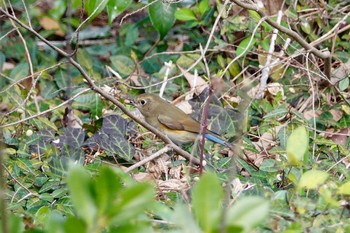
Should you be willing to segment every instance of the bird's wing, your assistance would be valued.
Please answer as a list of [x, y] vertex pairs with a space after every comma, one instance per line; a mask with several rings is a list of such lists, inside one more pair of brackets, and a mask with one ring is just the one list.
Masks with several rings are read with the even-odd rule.
[[163, 115], [159, 115], [158, 118], [159, 121], [167, 127], [174, 130], [183, 130], [191, 132], [198, 133], [200, 129], [200, 127], [199, 123], [191, 118], [186, 118], [185, 120], [180, 117], [177, 119], [171, 118], [167, 116]]
[[158, 118], [159, 122], [169, 128], [175, 130], [184, 130], [184, 128], [183, 124], [175, 119], [169, 117], [164, 115], [159, 115]]

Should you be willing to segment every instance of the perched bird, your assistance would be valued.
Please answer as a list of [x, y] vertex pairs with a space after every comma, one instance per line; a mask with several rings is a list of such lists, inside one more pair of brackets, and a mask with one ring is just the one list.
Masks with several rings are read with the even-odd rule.
[[[193, 142], [198, 138], [201, 128], [200, 123], [192, 118], [181, 110], [175, 106], [156, 95], [152, 94], [142, 94], [137, 97], [135, 102], [137, 107], [145, 118], [146, 122], [163, 132], [175, 143], [178, 144]], [[205, 138], [219, 144], [224, 145], [229, 145], [227, 142], [219, 137], [214, 133], [206, 129]]]

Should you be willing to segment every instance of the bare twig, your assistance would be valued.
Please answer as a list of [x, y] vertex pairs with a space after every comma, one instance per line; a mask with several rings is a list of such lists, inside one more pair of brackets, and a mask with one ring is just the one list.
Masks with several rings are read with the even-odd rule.
[[126, 169], [125, 172], [129, 173], [130, 172], [135, 169], [142, 166], [143, 165], [157, 158], [163, 154], [171, 150], [171, 147], [167, 146], [165, 146], [165, 147], [161, 149], [155, 153], [148, 157], [134, 164]]
[[[278, 31], [279, 30], [275, 28], [273, 31], [273, 33], [270, 41], [270, 45], [268, 53], [264, 67], [262, 70], [262, 75], [260, 81], [260, 86], [256, 96], [256, 98], [262, 98], [264, 94], [263, 94], [265, 90], [267, 85], [267, 81], [270, 74], [270, 70], [272, 69], [272, 65], [270, 68], [270, 65], [272, 61], [272, 55], [274, 52], [275, 48], [275, 44], [277, 37]], [[280, 9], [278, 12], [277, 23], [280, 24], [282, 17], [282, 12]]]

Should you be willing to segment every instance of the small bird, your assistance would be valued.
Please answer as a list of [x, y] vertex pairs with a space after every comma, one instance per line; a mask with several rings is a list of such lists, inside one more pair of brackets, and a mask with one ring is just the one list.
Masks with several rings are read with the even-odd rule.
[[[186, 143], [193, 142], [199, 137], [201, 126], [199, 122], [191, 118], [191, 117], [175, 106], [156, 95], [152, 94], [140, 94], [136, 99], [136, 105], [137, 107], [145, 118], [146, 122], [163, 132], [176, 144], [182, 144]], [[219, 144], [228, 146], [229, 144], [214, 133], [206, 129], [205, 138]]]

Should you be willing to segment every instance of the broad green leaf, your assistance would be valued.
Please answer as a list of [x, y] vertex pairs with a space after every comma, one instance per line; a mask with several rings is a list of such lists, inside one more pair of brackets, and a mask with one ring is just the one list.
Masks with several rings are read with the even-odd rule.
[[[106, 6], [108, 2], [108, 0], [86, 0], [84, 5], [87, 12], [90, 18], [90, 21], [94, 19], [97, 15], [99, 15]], [[92, 12], [96, 11], [95, 12], [95, 13]]]
[[82, 220], [77, 218], [73, 216], [68, 216], [66, 219], [65, 223], [64, 221], [64, 233], [85, 233], [89, 231], [86, 229], [86, 225]]
[[[318, 191], [320, 195], [324, 200], [326, 203], [335, 208], [339, 208], [341, 204], [338, 200], [337, 195], [334, 195], [333, 189], [330, 189], [329, 186], [321, 186], [319, 190]], [[350, 189], [348, 190], [349, 192], [350, 190]], [[338, 193], [339, 195], [339, 192]], [[350, 192], [349, 193], [350, 195]]]
[[197, 19], [194, 13], [191, 9], [187, 8], [182, 8], [178, 10], [175, 13], [175, 15], [176, 19], [184, 21], [197, 20]]
[[12, 69], [9, 77], [14, 81], [16, 81], [26, 78], [29, 73], [29, 67], [27, 63], [21, 63], [16, 66], [16, 67]]
[[338, 85], [340, 90], [343, 91], [347, 89], [349, 85], [349, 78], [344, 78], [346, 79], [342, 79], [339, 83]]
[[69, 190], [73, 205], [76, 210], [78, 215], [82, 218], [87, 225], [90, 226], [89, 229], [95, 224], [96, 220], [97, 209], [95, 203], [92, 192], [92, 181], [90, 176], [84, 168], [80, 166], [75, 166], [70, 169], [68, 174], [67, 181]]
[[148, 9], [148, 10], [153, 27], [158, 31], [160, 35], [160, 39], [163, 39], [170, 29], [171, 29], [175, 22], [175, 18], [176, 4], [171, 4], [167, 3], [164, 1], [157, 1], [157, 2], [151, 5]]
[[4, 69], [3, 68], [4, 62], [5, 64], [6, 59], [5, 55], [1, 52], [0, 53], [0, 70]]
[[[256, 11], [252, 10], [248, 10], [250, 18], [253, 18], [256, 22], [260, 21], [261, 17]], [[269, 32], [270, 30], [271, 32], [273, 28], [268, 23], [264, 22], [263, 21], [262, 25], [265, 29], [265, 30]]]
[[108, 21], [110, 25], [111, 25], [114, 19], [128, 8], [132, 1], [133, 0], [108, 0], [107, 9], [108, 17]]
[[301, 28], [306, 34], [310, 34], [311, 32], [311, 28], [310, 23], [306, 20], [307, 19], [301, 18]]
[[86, 50], [82, 49], [78, 49], [77, 52], [77, 60], [79, 63], [80, 64], [85, 68], [89, 70], [93, 69], [92, 68], [93, 63], [92, 59], [90, 55]]
[[118, 201], [115, 203], [110, 205], [112, 215], [114, 224], [120, 224], [135, 218], [135, 217], [140, 215], [144, 213], [147, 209], [152, 207], [154, 204], [154, 195], [155, 195], [153, 187], [148, 183], [135, 183], [122, 189], [118, 196]]
[[172, 220], [180, 230], [179, 233], [201, 233], [203, 232], [199, 227], [193, 216], [193, 214], [189, 211], [188, 207], [183, 204], [177, 204], [175, 205], [173, 214], [171, 216]]
[[316, 189], [326, 181], [329, 176], [329, 175], [327, 172], [318, 170], [311, 170], [306, 172], [301, 176], [301, 177], [298, 184], [298, 189], [304, 188], [311, 189]]
[[99, 215], [102, 216], [108, 216], [108, 213], [111, 209], [111, 205], [114, 201], [118, 194], [122, 189], [122, 181], [117, 176], [117, 175], [111, 168], [107, 167], [102, 167], [100, 170], [99, 176], [97, 178], [94, 184], [94, 186], [96, 194], [96, 204], [98, 208]]
[[34, 125], [40, 129], [47, 130], [51, 129], [56, 131], [58, 130], [56, 125], [47, 118], [43, 117], [38, 117], [36, 118], [35, 118], [31, 120], [33, 124]]
[[345, 183], [339, 187], [337, 193], [339, 194], [346, 195], [350, 195], [350, 181], [349, 181]]
[[[236, 77], [241, 71], [241, 68], [238, 62], [234, 62], [230, 65], [228, 70], [232, 77]], [[232, 60], [232, 59], [228, 57], [227, 59], [226, 57], [227, 63], [228, 65]]]
[[58, 89], [56, 85], [53, 81], [44, 79], [41, 79], [39, 85], [40, 83], [41, 96], [45, 99], [51, 99], [55, 97], [59, 94]]
[[292, 132], [287, 141], [287, 144], [286, 149], [288, 162], [292, 165], [301, 165], [304, 160], [305, 155], [307, 155], [308, 151], [309, 136], [305, 127], [301, 126]]
[[277, 108], [266, 114], [264, 117], [266, 119], [272, 118], [275, 119], [285, 115], [289, 112], [285, 105], [282, 105]]
[[[25, 231], [25, 225], [23, 221], [22, 217], [17, 216], [10, 214], [8, 217], [7, 221], [8, 231], [10, 233], [21, 233]], [[3, 219], [1, 219], [0, 224], [0, 232], [3, 233], [2, 228], [3, 230]]]
[[[200, 55], [198, 54], [183, 54], [185, 55], [181, 55], [176, 62], [177, 65], [184, 69], [187, 69], [193, 65], [200, 57]], [[204, 72], [205, 71], [205, 67], [202, 61], [200, 62], [193, 68], [198, 70], [198, 73]]]
[[224, 193], [219, 181], [216, 175], [212, 173], [205, 173], [198, 182], [193, 189], [192, 197], [193, 199], [193, 211], [197, 220], [198, 220], [199, 224], [205, 232], [213, 232], [219, 228], [220, 218], [222, 211], [222, 204]]
[[96, 119], [97, 118], [101, 117], [102, 115], [102, 107], [103, 109], [102, 101], [100, 96], [96, 94], [95, 96], [94, 94], [94, 102], [91, 104], [90, 109], [89, 109], [92, 116], [91, 117]]
[[48, 12], [48, 15], [52, 18], [58, 21], [60, 21], [61, 18], [64, 13], [67, 9], [67, 1], [65, 0], [56, 0], [54, 1], [53, 2], [54, 5], [53, 5]]
[[92, 117], [101, 116], [102, 114], [102, 105], [101, 98], [98, 94], [94, 93], [85, 93], [87, 94], [83, 94], [77, 97], [73, 103], [73, 107], [78, 109], [85, 110], [89, 110], [92, 115]]
[[226, 64], [224, 59], [222, 55], [218, 55], [217, 58], [217, 62], [221, 68], [225, 68]]
[[44, 224], [48, 222], [49, 217], [51, 213], [51, 211], [49, 207], [48, 206], [44, 206], [42, 207], [37, 211], [35, 215], [34, 224], [38, 225], [39, 224]]
[[135, 151], [134, 147], [130, 144], [126, 138], [129, 133], [133, 130], [135, 130], [135, 125], [120, 116], [116, 115], [111, 115], [103, 118], [102, 128], [91, 137], [85, 141], [84, 145], [88, 146], [92, 149], [104, 149], [108, 154], [112, 154], [129, 161], [133, 158]]
[[210, 8], [209, 4], [209, 0], [201, 0], [198, 6], [201, 16], [203, 16]]
[[136, 66], [135, 65], [134, 61], [129, 57], [122, 55], [118, 55], [110, 57], [113, 67], [114, 68], [118, 71], [120, 75], [124, 77], [130, 75], [134, 70]]
[[239, 200], [228, 210], [227, 217], [227, 224], [230, 230], [231, 228], [236, 229], [244, 229], [244, 232], [250, 232], [256, 226], [265, 220], [268, 215], [269, 211], [269, 202], [264, 199], [260, 197], [246, 197]]
[[275, 172], [279, 171], [279, 169], [276, 165], [276, 160], [272, 159], [267, 159], [263, 160], [263, 161], [259, 167], [259, 170], [267, 172]]
[[246, 54], [251, 51], [252, 47], [255, 45], [256, 41], [256, 39], [251, 36], [248, 36], [248, 37], [241, 41], [237, 48], [236, 52], [236, 56], [242, 56]]

